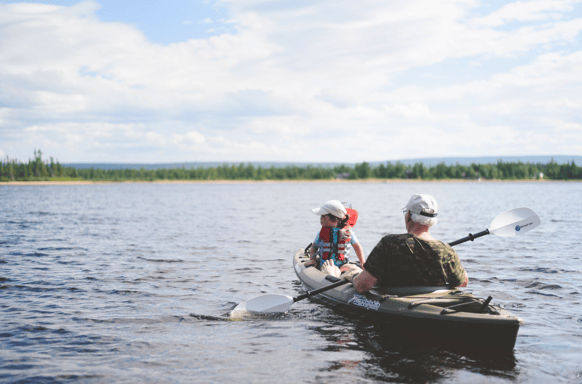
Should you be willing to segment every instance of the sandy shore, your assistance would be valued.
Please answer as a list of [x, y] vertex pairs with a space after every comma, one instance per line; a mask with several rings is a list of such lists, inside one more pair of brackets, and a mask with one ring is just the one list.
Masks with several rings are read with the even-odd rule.
[[524, 182], [553, 182], [550, 180], [479, 180], [455, 179], [431, 180], [407, 179], [364, 179], [356, 180], [334, 179], [326, 180], [169, 180], [145, 181], [123, 181], [119, 182], [109, 181], [26, 181], [0, 182], [0, 186], [22, 186], [55, 185], [84, 185], [107, 184], [256, 184], [285, 183], [420, 183], [424, 182], [441, 183], [483, 183]]

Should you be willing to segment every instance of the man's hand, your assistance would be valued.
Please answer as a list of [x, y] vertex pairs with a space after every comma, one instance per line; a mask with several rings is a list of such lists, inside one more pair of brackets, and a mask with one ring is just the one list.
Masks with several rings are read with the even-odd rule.
[[468, 275], [465, 270], [465, 279], [462, 284], [457, 287], [467, 287], [468, 285]]
[[356, 270], [351, 270], [344, 274], [340, 276], [340, 277], [345, 279], [351, 282], [352, 282], [354, 277], [358, 275], [360, 271]]
[[316, 264], [316, 260], [315, 259], [311, 259], [306, 262], [304, 264], [305, 267], [312, 265], [315, 265]]

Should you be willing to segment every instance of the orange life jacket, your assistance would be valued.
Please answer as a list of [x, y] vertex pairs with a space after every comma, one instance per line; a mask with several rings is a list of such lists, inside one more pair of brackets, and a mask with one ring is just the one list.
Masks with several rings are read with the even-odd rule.
[[[332, 259], [336, 266], [340, 267], [348, 262], [348, 258], [346, 256], [350, 248], [351, 236], [349, 230], [352, 227], [356, 224], [358, 217], [358, 212], [350, 208], [347, 209], [349, 217], [344, 228], [340, 228], [322, 227], [319, 233], [318, 241], [314, 245], [319, 246], [318, 253], [320, 256], [319, 267], [325, 260]], [[342, 229], [347, 231], [348, 235], [343, 236], [340, 232]]]
[[347, 236], [342, 236], [340, 232], [341, 228], [322, 227], [319, 233], [318, 241], [314, 244], [319, 247], [318, 252], [320, 256], [320, 267], [324, 260], [332, 259], [335, 265], [339, 267], [347, 263], [346, 253], [348, 252], [351, 238]]

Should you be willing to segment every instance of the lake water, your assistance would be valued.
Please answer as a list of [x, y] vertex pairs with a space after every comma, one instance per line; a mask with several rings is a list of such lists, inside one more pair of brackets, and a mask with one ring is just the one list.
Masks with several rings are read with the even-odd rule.
[[[582, 240], [582, 183], [538, 182], [304, 183], [214, 184], [107, 184], [64, 186], [0, 186], [0, 381], [4, 383], [194, 383], [318, 383], [339, 382], [468, 383], [582, 383]], [[319, 229], [319, 219], [309, 210], [332, 198], [350, 202], [360, 215], [355, 231], [367, 255], [384, 234], [404, 232], [402, 209], [412, 193], [430, 193], [440, 205], [439, 223], [430, 231], [435, 237], [449, 242], [486, 229], [496, 215], [509, 209], [525, 206], [539, 213], [543, 225], [518, 237], [507, 238], [488, 236], [455, 247], [471, 279], [468, 290], [480, 297], [493, 296], [493, 304], [500, 305], [523, 319], [514, 352], [507, 355], [482, 355], [419, 342], [409, 342], [388, 326], [342, 315], [315, 300], [298, 301], [286, 315], [274, 318], [228, 321], [235, 304], [263, 293], [279, 293], [295, 296], [303, 292], [292, 268], [292, 256], [297, 249], [306, 247]]]

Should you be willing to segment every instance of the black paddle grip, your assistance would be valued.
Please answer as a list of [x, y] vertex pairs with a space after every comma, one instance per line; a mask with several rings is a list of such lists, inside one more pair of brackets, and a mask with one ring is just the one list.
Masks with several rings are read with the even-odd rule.
[[487, 235], [491, 232], [487, 229], [474, 235], [470, 233], [467, 237], [449, 243], [450, 246], [452, 246], [469, 241], [474, 241], [474, 239]]

